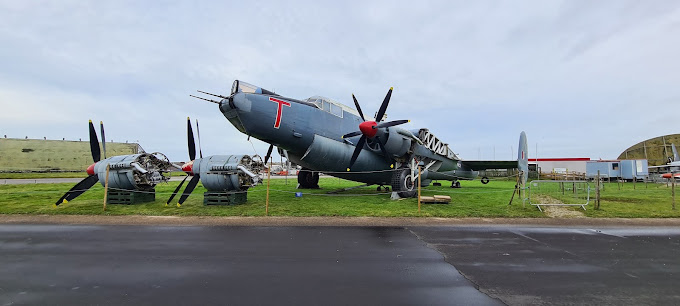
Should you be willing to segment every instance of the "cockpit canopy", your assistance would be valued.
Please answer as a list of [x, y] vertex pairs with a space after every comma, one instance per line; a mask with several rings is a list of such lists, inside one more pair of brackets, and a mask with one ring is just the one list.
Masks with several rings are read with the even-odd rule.
[[235, 80], [232, 85], [231, 94], [232, 95], [239, 92], [246, 93], [264, 94], [271, 95], [277, 95], [277, 94], [273, 92], [257, 86], [238, 80]]
[[307, 102], [315, 104], [318, 108], [337, 116], [342, 117], [343, 110], [345, 112], [351, 113], [358, 116], [359, 115], [357, 111], [343, 104], [329, 98], [324, 97], [320, 96], [313, 96], [305, 100]]

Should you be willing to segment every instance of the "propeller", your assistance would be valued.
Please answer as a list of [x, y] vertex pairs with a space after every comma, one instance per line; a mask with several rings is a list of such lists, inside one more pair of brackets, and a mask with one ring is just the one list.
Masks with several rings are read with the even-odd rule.
[[[100, 162], [101, 154], [99, 144], [95, 128], [91, 120], [89, 122], [89, 138], [91, 153], [94, 163], [87, 168], [87, 172], [89, 176], [79, 182], [60, 198], [55, 204], [55, 207], [63, 203], [67, 203], [82, 194], [98, 182], [98, 177], [94, 170], [96, 163]], [[102, 122], [101, 125], [102, 136], [104, 131]]]
[[106, 159], [106, 145], [104, 129], [103, 121], [100, 121], [100, 125], [102, 140], [102, 148], [104, 159]]
[[200, 130], [199, 128], [198, 119], [196, 119], [196, 126], [198, 139], [199, 155], [200, 158], [203, 158], [201, 146]]
[[[193, 173], [193, 166], [196, 159], [196, 146], [192, 127], [190, 118], [187, 116], [187, 136], [189, 157], [190, 161], [183, 166], [182, 169], [187, 175], [173, 192], [170, 198], [166, 201], [166, 206], [173, 200], [189, 176], [193, 176], [185, 189], [179, 199], [177, 205], [179, 207], [183, 204], [195, 188], [200, 178], [200, 173]], [[200, 148], [200, 132], [198, 124], [198, 120], [196, 120], [197, 130], [199, 134], [199, 155], [202, 159], [202, 152]]]
[[266, 165], [271, 155], [271, 154], [274, 146], [275, 145], [271, 144], [270, 145], [267, 152], [264, 160], [264, 164]]
[[359, 124], [359, 131], [349, 133], [342, 136], [342, 138], [348, 138], [362, 135], [358, 142], [351, 158], [347, 171], [350, 171], [350, 169], [356, 161], [365, 144], [368, 139], [376, 139], [377, 142], [382, 152], [388, 161], [391, 161], [388, 153], [384, 146], [384, 144], [378, 134], [378, 129], [390, 127], [410, 122], [409, 120], [398, 120], [386, 122], [381, 122], [389, 103], [393, 89], [394, 88], [390, 88], [377, 113], [376, 114], [376, 121], [370, 121], [366, 120], [359, 104], [353, 93], [352, 97], [358, 112], [363, 122]]

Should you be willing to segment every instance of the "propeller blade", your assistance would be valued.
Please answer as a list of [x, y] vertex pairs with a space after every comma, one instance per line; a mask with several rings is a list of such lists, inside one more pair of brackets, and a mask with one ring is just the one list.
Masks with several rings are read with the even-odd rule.
[[269, 148], [265, 157], [264, 164], [266, 165], [271, 155], [274, 145], [272, 144], [270, 144]]
[[378, 142], [380, 148], [386, 159], [391, 162], [391, 159], [386, 150], [383, 143], [380, 138], [379, 136], [375, 136], [375, 137]]
[[196, 151], [194, 138], [193, 131], [189, 117], [187, 117], [187, 130], [188, 148], [189, 156], [190, 160], [194, 160], [196, 156]]
[[100, 161], [101, 156], [98, 138], [93, 124], [91, 120], [89, 122], [89, 137], [91, 152], [93, 159], [95, 163], [99, 161]]
[[354, 151], [350, 161], [350, 163], [347, 169], [348, 172], [353, 165], [358, 157], [358, 156], [363, 149], [364, 145], [366, 141], [366, 136], [362, 136], [359, 140]]
[[382, 119], [385, 113], [387, 107], [389, 103], [393, 89], [393, 87], [391, 87], [388, 92], [377, 114], [376, 115], [376, 122], [380, 122]]
[[91, 175], [78, 183], [73, 187], [56, 202], [55, 205], [59, 205], [65, 203], [74, 199], [86, 191], [98, 182], [98, 175]]
[[363, 121], [366, 121], [363, 114], [358, 102], [353, 93], [352, 95], [357, 111], [359, 112], [360, 116]]
[[187, 185], [187, 186], [183, 193], [178, 202], [178, 206], [184, 203], [196, 186], [200, 178], [199, 174], [192, 177], [192, 178]]
[[102, 146], [103, 156], [105, 160], [106, 158], [106, 145], [104, 129], [103, 121], [100, 121], [100, 127], [102, 138]]
[[360, 131], [354, 131], [356, 132], [352, 132], [344, 135], [340, 138], [350, 138], [355, 136], [362, 135], [362, 132]]
[[171, 202], [185, 182], [189, 176], [187, 175], [176, 188], [173, 192], [171, 196], [166, 203], [166, 206]]
[[377, 128], [381, 128], [394, 126], [399, 125], [410, 122], [410, 120], [394, 120], [396, 121], [392, 121], [380, 123], [379, 122], [376, 126]]
[[202, 154], [201, 143], [200, 133], [198, 121], [196, 118], [197, 131], [198, 143], [199, 150], [199, 154], [200, 158], [203, 158]]

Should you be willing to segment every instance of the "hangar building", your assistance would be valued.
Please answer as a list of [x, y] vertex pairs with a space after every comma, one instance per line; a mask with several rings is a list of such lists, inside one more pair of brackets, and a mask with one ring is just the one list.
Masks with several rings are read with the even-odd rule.
[[623, 151], [618, 157], [619, 160], [628, 159], [647, 159], [649, 166], [657, 166], [666, 164], [668, 162], [668, 158], [672, 156], [671, 144], [675, 144], [676, 148], [680, 148], [680, 134], [671, 134], [648, 139], [632, 146]]

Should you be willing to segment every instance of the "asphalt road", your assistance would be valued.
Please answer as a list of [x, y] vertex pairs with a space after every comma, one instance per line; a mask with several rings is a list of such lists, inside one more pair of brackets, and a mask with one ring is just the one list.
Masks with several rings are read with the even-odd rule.
[[680, 304], [680, 259], [680, 229], [664, 227], [609, 227], [597, 229], [578, 227], [479, 226], [410, 227], [276, 227], [93, 225], [0, 225], [0, 305], [26, 304], [77, 305], [163, 304], [168, 305], [260, 304], [331, 305], [431, 305], [568, 304]]

